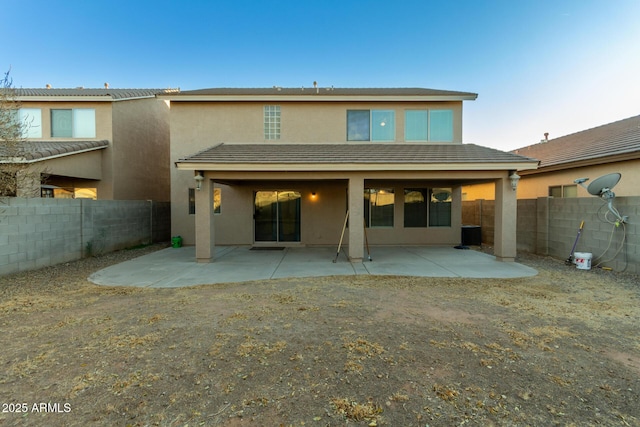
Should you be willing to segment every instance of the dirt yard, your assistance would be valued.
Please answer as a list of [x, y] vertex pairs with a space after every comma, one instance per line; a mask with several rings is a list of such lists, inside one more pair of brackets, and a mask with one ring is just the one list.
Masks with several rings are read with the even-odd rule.
[[155, 250], [158, 246], [121, 252], [0, 279], [0, 322], [1, 328], [0, 425], [66, 426], [107, 425], [132, 426], [336, 426], [351, 425], [374, 426], [551, 426], [640, 426], [640, 287], [638, 277], [599, 270], [583, 271], [564, 265], [564, 261], [527, 255], [518, 260], [539, 270], [537, 277], [505, 280], [448, 279], [358, 276], [276, 280], [175, 289], [108, 288], [92, 285], [85, 278], [98, 269]]

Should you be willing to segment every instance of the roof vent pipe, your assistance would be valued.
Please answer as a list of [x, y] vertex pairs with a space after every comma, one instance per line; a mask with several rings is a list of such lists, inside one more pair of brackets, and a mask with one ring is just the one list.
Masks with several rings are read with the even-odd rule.
[[107, 89], [109, 89], [109, 83], [107, 82], [104, 83], [104, 88]]

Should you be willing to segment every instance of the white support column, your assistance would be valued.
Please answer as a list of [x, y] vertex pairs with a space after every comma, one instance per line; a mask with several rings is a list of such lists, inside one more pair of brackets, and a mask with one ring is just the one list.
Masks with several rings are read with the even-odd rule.
[[364, 181], [363, 177], [351, 177], [349, 181], [348, 195], [349, 223], [348, 246], [348, 256], [351, 262], [361, 262], [364, 255], [364, 213], [363, 209]]
[[506, 173], [504, 177], [495, 181], [495, 209], [494, 254], [499, 261], [514, 261], [516, 256], [517, 210], [517, 196], [516, 191], [512, 189], [511, 182]]
[[195, 191], [195, 202], [196, 206], [195, 227], [196, 257], [197, 262], [205, 263], [212, 262], [215, 257], [214, 218], [213, 195], [213, 181], [205, 176], [205, 178], [202, 182], [201, 189]]

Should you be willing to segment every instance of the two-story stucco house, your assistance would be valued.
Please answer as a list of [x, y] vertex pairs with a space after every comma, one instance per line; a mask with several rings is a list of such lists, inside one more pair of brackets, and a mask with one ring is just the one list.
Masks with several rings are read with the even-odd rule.
[[[18, 118], [29, 125], [25, 129], [26, 146], [20, 158], [11, 160], [27, 164], [30, 170], [37, 173], [24, 174], [33, 182], [19, 181], [18, 196], [27, 197], [80, 197], [98, 199], [170, 201], [169, 186], [169, 106], [167, 101], [160, 100], [154, 95], [168, 91], [160, 89], [113, 89], [106, 86], [99, 89], [57, 89], [53, 88], [15, 89], [15, 100], [20, 103]], [[44, 185], [40, 185], [39, 178], [41, 174], [46, 176]]]
[[315, 88], [207, 89], [161, 94], [157, 97], [171, 102], [171, 161], [175, 166], [171, 171], [172, 235], [182, 235], [185, 244], [196, 244], [196, 260], [206, 263], [214, 258], [215, 245], [337, 245], [348, 213], [348, 225], [344, 239], [350, 260], [362, 260], [366, 237], [370, 245], [457, 245], [461, 237], [461, 186], [478, 182], [493, 182], [497, 196], [495, 254], [499, 260], [511, 260], [515, 257], [516, 198], [510, 177], [516, 171], [534, 169], [538, 162], [522, 156], [462, 142], [463, 101], [477, 99], [474, 93], [414, 88]]

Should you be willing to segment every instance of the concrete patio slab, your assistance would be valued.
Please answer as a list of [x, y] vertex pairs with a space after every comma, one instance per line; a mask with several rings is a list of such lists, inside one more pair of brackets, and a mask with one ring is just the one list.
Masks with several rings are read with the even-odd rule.
[[367, 251], [362, 262], [349, 262], [343, 250], [334, 264], [336, 253], [334, 248], [296, 248], [290, 247], [280, 250], [253, 250], [249, 247], [216, 247], [216, 257], [213, 263], [196, 263], [195, 258], [195, 247], [168, 248], [100, 270], [89, 277], [90, 281], [99, 285], [173, 288], [196, 285], [293, 277], [312, 277], [336, 275], [390, 275], [436, 277], [503, 278], [529, 277], [538, 274], [535, 269], [513, 262], [501, 262], [491, 255], [472, 250], [460, 250], [450, 247], [370, 247], [372, 261], [368, 261]]

